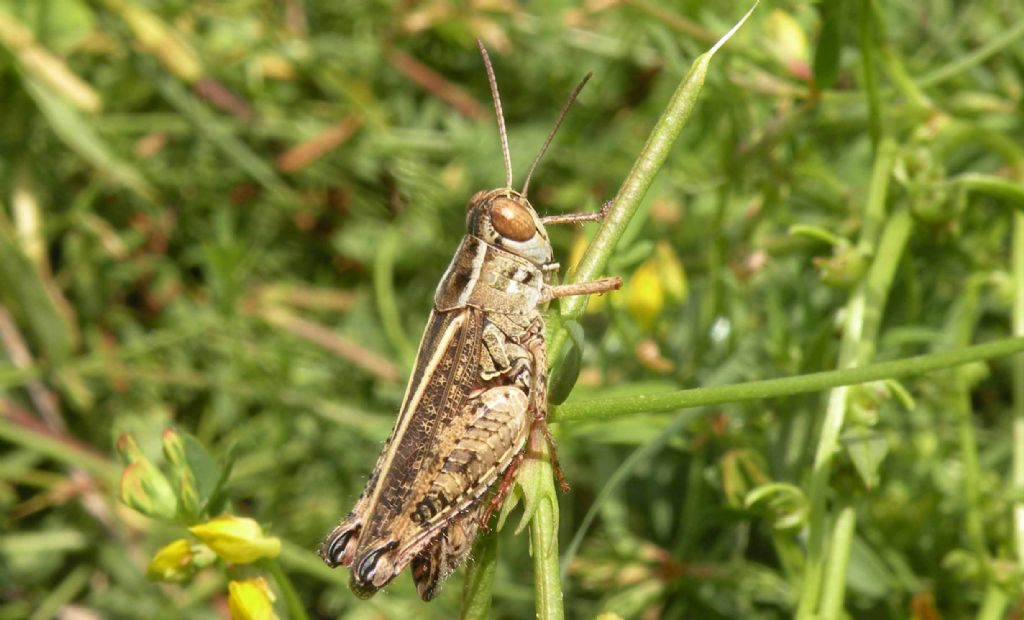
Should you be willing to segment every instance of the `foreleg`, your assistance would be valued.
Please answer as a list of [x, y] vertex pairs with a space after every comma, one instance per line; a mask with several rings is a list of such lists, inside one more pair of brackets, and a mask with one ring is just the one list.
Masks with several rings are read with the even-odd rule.
[[600, 221], [606, 216], [612, 204], [612, 200], [604, 203], [599, 211], [587, 213], [575, 213], [555, 215], [543, 217], [540, 219], [544, 225], [573, 224]]

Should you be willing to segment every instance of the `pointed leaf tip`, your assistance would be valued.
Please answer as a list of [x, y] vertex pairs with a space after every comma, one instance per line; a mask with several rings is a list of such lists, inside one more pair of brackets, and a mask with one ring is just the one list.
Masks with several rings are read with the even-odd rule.
[[759, 4], [759, 0], [757, 0], [738, 22], [724, 35], [709, 49], [705, 56], [709, 57], [714, 55], [745, 23], [747, 21]]

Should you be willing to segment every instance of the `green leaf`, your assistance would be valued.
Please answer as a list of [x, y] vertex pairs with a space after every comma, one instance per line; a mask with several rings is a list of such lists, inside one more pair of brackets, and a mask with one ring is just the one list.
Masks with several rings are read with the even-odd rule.
[[189, 434], [182, 434], [185, 457], [188, 467], [194, 476], [199, 506], [204, 507], [217, 487], [218, 482], [221, 478], [222, 470], [197, 438]]
[[874, 488], [879, 482], [879, 469], [889, 451], [889, 444], [885, 437], [881, 434], [864, 425], [856, 425], [843, 432], [842, 441], [859, 475], [867, 488]]
[[220, 474], [215, 483], [203, 510], [211, 516], [221, 514], [226, 506], [228, 500], [228, 496], [225, 491], [227, 482], [233, 469], [237, 456], [237, 445], [232, 445], [228, 450], [228, 452], [220, 469]]
[[839, 0], [832, 0], [817, 4], [821, 19], [821, 25], [813, 61], [813, 71], [815, 84], [819, 90], [826, 90], [832, 87], [837, 80], [839, 73], [839, 65], [841, 45], [841, 20], [843, 12], [843, 2]]
[[0, 215], [0, 300], [12, 310], [16, 316], [27, 324], [34, 340], [48, 359], [55, 361], [68, 357], [76, 346], [77, 334], [72, 324], [62, 310], [58, 291], [46, 279], [35, 264], [26, 256], [4, 218]]
[[563, 323], [562, 326], [570, 335], [569, 345], [561, 349], [558, 360], [552, 360], [550, 365], [551, 375], [549, 379], [548, 398], [549, 404], [559, 405], [567, 399], [576, 383], [580, 372], [582, 360], [582, 351], [584, 344], [583, 330], [578, 322], [570, 320]]

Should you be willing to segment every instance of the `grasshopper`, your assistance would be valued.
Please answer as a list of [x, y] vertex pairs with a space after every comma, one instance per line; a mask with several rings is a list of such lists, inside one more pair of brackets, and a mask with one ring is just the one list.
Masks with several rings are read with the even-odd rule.
[[[478, 40], [495, 108], [506, 175], [505, 187], [474, 193], [467, 205], [467, 232], [436, 289], [434, 306], [425, 329], [395, 426], [352, 512], [321, 542], [320, 555], [331, 568], [342, 565], [351, 569], [350, 586], [355, 594], [366, 599], [388, 584], [410, 563], [417, 591], [424, 601], [435, 597], [445, 579], [468, 557], [475, 538], [511, 486], [532, 428], [538, 426], [551, 445], [547, 424], [547, 366], [544, 313], [547, 302], [560, 297], [601, 293], [622, 287], [618, 277], [568, 285], [555, 284], [558, 269], [544, 225], [599, 221], [607, 211], [540, 217], [527, 199], [530, 177], [590, 74], [574, 89], [529, 170], [521, 191], [512, 190], [513, 179], [507, 136], [496, 79], [487, 51]], [[495, 486], [497, 491], [489, 502], [484, 495]]]

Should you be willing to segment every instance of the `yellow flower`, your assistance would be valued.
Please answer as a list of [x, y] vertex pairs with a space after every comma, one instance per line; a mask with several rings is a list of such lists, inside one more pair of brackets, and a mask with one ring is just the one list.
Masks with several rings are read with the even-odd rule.
[[200, 539], [222, 558], [227, 561], [238, 564], [250, 563], [260, 559], [276, 557], [280, 551], [281, 544], [279, 538], [265, 536], [259, 523], [252, 519], [227, 515], [213, 518], [207, 523], [190, 527], [189, 531]]
[[153, 580], [174, 582], [183, 581], [191, 577], [195, 570], [191, 545], [187, 539], [178, 539], [160, 549], [150, 562], [147, 568], [147, 577]]
[[278, 620], [277, 616], [273, 609], [273, 602], [275, 598], [264, 577], [240, 581], [229, 581], [229, 596], [228, 603], [232, 620]]
[[681, 303], [685, 301], [688, 294], [688, 287], [685, 269], [682, 263], [670, 245], [664, 241], [659, 241], [656, 247], [656, 262], [659, 274], [659, 278], [663, 286], [666, 298], [673, 303]]
[[805, 32], [797, 19], [792, 15], [780, 9], [775, 9], [768, 14], [764, 20], [763, 48], [777, 59], [781, 64], [794, 73], [801, 77], [807, 71], [810, 55], [810, 46]]
[[650, 330], [661, 313], [664, 303], [664, 291], [660, 275], [657, 257], [652, 257], [639, 266], [633, 274], [625, 288], [626, 306], [629, 312], [636, 322], [645, 330]]

